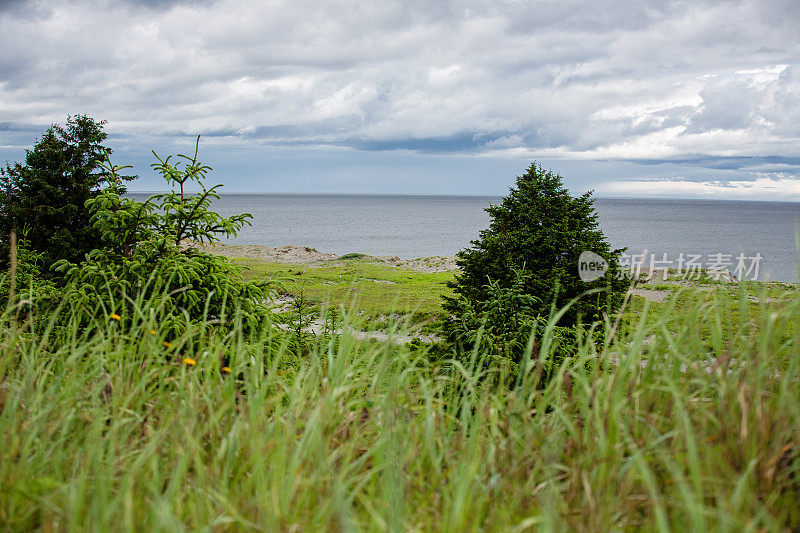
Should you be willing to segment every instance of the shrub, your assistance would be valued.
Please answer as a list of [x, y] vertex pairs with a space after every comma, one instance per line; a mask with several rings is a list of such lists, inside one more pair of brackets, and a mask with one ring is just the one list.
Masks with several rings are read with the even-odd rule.
[[58, 299], [58, 292], [52, 280], [44, 278], [42, 274], [43, 254], [33, 250], [28, 240], [23, 237], [15, 244], [15, 260], [9, 266], [9, 271], [0, 278], [0, 305], [8, 304], [16, 307], [18, 311], [29, 310], [43, 304], [47, 307]]
[[[468, 249], [460, 251], [456, 262], [462, 270], [451, 284], [455, 295], [445, 298], [444, 306], [451, 318], [445, 321], [444, 329], [449, 338], [468, 350], [474, 348], [480, 328], [483, 336], [481, 348], [518, 364], [523, 357], [528, 338], [557, 310], [567, 307], [557, 324], [565, 339], [575, 336], [568, 330], [603, 319], [603, 313], [613, 314], [621, 302], [628, 284], [624, 277], [618, 277], [618, 256], [624, 250], [612, 250], [598, 226], [591, 192], [573, 198], [563, 186], [561, 176], [534, 163], [516, 181], [516, 186], [499, 204], [486, 208], [491, 217], [491, 224]], [[580, 253], [587, 250], [595, 252], [608, 262], [609, 270], [603, 278], [587, 283], [580, 280], [577, 269]]]
[[[6, 168], [0, 168], [0, 241], [4, 253], [0, 254], [0, 261], [4, 262], [8, 248], [8, 234], [15, 229], [19, 235], [24, 233], [31, 249], [41, 254], [41, 261], [44, 267], [42, 274], [47, 275], [51, 264], [60, 259], [76, 262], [82, 260], [85, 254], [103, 244], [92, 227], [86, 202], [99, 195], [98, 188], [106, 182], [108, 176], [99, 165], [110, 151], [103, 143], [108, 135], [103, 131], [104, 121], [98, 122], [86, 115], [69, 116], [65, 126], [52, 125], [30, 151], [26, 151], [25, 163], [6, 164]], [[134, 178], [128, 176], [116, 176], [120, 183]]]
[[[510, 287], [502, 287], [498, 281], [490, 281], [485, 287], [489, 296], [485, 301], [471, 302], [465, 298], [453, 299], [452, 318], [445, 324], [448, 340], [462, 349], [458, 353], [462, 360], [472, 357], [472, 353], [478, 354], [494, 368], [513, 375], [519, 371], [525, 357], [525, 351], [530, 350], [529, 356], [538, 357], [540, 344], [548, 328], [548, 319], [536, 311], [542, 301], [535, 296], [525, 293], [525, 284], [530, 275], [517, 270]], [[546, 351], [548, 358], [541, 362], [539, 371], [541, 383], [546, 383], [554, 369], [559, 367], [566, 357], [574, 354], [576, 345], [585, 338], [586, 333], [580, 325], [567, 327], [550, 325], [548, 335], [550, 345]]]
[[[146, 301], [161, 314], [161, 320], [177, 323], [196, 320], [228, 321], [233, 306], [241, 313], [246, 324], [255, 325], [268, 315], [266, 302], [271, 293], [267, 282], [244, 282], [239, 271], [224, 258], [201, 252], [194, 245], [198, 243], [213, 243], [224, 237], [235, 235], [251, 216], [247, 213], [225, 218], [211, 210], [211, 202], [219, 197], [220, 184], [208, 188], [203, 181], [211, 168], [197, 161], [198, 138], [193, 157], [179, 155], [175, 164], [154, 154], [159, 161], [153, 165], [171, 187], [179, 186], [181, 190], [151, 196], [144, 202], [122, 196], [124, 189], [118, 175], [124, 167], [103, 163], [109, 185], [87, 203], [93, 227], [101, 238], [103, 246], [90, 252], [82, 263], [63, 260], [53, 266], [69, 281], [66, 289], [68, 301], [84, 307], [84, 313], [93, 318], [110, 315], [131, 316], [137, 308], [137, 302]], [[201, 190], [195, 194], [186, 194], [186, 182], [196, 184]]]

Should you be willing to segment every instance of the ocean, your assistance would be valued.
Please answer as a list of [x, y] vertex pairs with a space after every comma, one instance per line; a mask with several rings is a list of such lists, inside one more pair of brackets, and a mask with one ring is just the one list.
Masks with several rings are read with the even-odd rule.
[[[258, 244], [272, 246], [298, 243], [321, 251], [342, 254], [353, 252], [409, 258], [440, 255], [449, 256], [468, 246], [490, 222], [484, 208], [500, 201], [500, 197], [476, 196], [322, 194], [225, 194], [213, 206], [224, 216], [247, 211], [253, 215], [252, 226], [245, 228], [227, 244]], [[796, 282], [798, 258], [796, 240], [800, 218], [800, 203], [666, 199], [622, 199], [598, 198], [595, 204], [601, 228], [614, 248], [628, 248], [624, 260], [635, 266], [643, 250], [649, 251], [644, 266], [688, 265], [691, 258], [702, 267], [736, 271], [739, 278]]]

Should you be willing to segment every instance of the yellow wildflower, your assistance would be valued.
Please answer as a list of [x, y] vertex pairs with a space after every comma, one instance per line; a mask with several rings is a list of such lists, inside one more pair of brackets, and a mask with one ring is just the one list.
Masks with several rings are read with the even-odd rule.
[[227, 367], [222, 367], [222, 371], [227, 373], [231, 373], [232, 371], [232, 369], [231, 368], [226, 366]]
[[162, 341], [162, 345], [163, 345], [167, 348], [172, 348], [173, 346], [172, 344], [166, 341]]
[[194, 359], [190, 358], [186, 357], [188, 358], [184, 358], [183, 361], [184, 363], [191, 366], [195, 366], [196, 365], [196, 361]]
[[109, 315], [109, 318], [117, 321], [121, 321], [121, 316], [117, 314], [113, 313]]

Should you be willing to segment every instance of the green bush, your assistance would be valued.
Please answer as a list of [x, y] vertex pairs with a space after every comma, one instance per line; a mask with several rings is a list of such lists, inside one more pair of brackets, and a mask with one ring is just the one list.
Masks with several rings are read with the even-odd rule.
[[[0, 256], [0, 263], [4, 264], [7, 256], [9, 234], [13, 229], [20, 235], [25, 234], [29, 247], [40, 254], [40, 260], [44, 268], [41, 275], [49, 276], [49, 266], [60, 259], [76, 262], [81, 261], [86, 253], [103, 245], [100, 238], [94, 230], [90, 221], [91, 214], [85, 203], [99, 194], [98, 188], [106, 183], [108, 176], [99, 165], [111, 150], [102, 144], [108, 135], [102, 130], [104, 122], [97, 122], [85, 115], [69, 116], [65, 126], [52, 125], [30, 151], [26, 151], [25, 163], [6, 164], [5, 168], [0, 168], [0, 246], [3, 252]], [[117, 176], [120, 183], [134, 178], [128, 176]]]
[[[28, 240], [23, 237], [16, 243], [16, 258], [12, 267], [0, 277], [0, 306], [6, 303], [17, 309], [18, 314], [23, 310], [28, 311], [43, 306], [48, 307], [60, 299], [60, 294], [53, 281], [43, 276], [43, 254], [33, 250]], [[13, 277], [10, 269], [13, 268]], [[12, 282], [14, 286], [12, 291]]]
[[[516, 185], [499, 205], [490, 206], [487, 210], [493, 220], [469, 249], [459, 252], [457, 263], [462, 270], [451, 284], [455, 295], [444, 299], [444, 307], [450, 316], [443, 325], [444, 333], [460, 347], [465, 357], [480, 342], [479, 350], [491, 353], [517, 365], [525, 356], [529, 338], [541, 336], [543, 325], [561, 308], [555, 332], [565, 340], [557, 353], [568, 353], [569, 340], [582, 335], [584, 328], [616, 312], [622, 300], [629, 281], [623, 276], [619, 276], [618, 257], [622, 250], [612, 250], [598, 226], [591, 193], [573, 198], [563, 186], [561, 176], [534, 163], [523, 176], [517, 178]], [[583, 251], [593, 251], [609, 263], [609, 270], [603, 278], [587, 283], [579, 279], [578, 258]]]
[[[171, 187], [179, 186], [180, 190], [152, 196], [144, 202], [122, 196], [124, 189], [118, 176], [123, 167], [103, 163], [109, 185], [87, 203], [93, 228], [101, 238], [102, 247], [91, 251], [83, 262], [60, 261], [53, 267], [68, 280], [64, 299], [85, 309], [84, 313], [91, 319], [115, 314], [127, 320], [131, 319], [137, 302], [157, 300], [156, 308], [162, 320], [179, 324], [187, 321], [208, 320], [223, 323], [230, 321], [230, 311], [235, 305], [249, 326], [256, 325], [269, 315], [270, 285], [266, 281], [244, 282], [239, 271], [227, 259], [198, 251], [196, 243], [212, 243], [223, 237], [235, 235], [251, 216], [247, 213], [225, 218], [210, 209], [212, 200], [219, 198], [219, 184], [208, 188], [203, 181], [211, 168], [197, 161], [198, 138], [193, 157], [179, 155], [175, 164], [154, 154], [159, 161], [153, 165]], [[201, 190], [195, 194], [186, 194], [186, 183], [197, 185]]]
[[[552, 373], [567, 357], [571, 356], [586, 334], [582, 326], [576, 325], [568, 327], [558, 326], [539, 313], [540, 299], [524, 292], [530, 274], [517, 271], [510, 287], [502, 287], [498, 281], [490, 281], [485, 288], [489, 296], [486, 300], [472, 303], [465, 298], [455, 298], [452, 318], [445, 322], [445, 330], [448, 340], [458, 348], [461, 361], [479, 356], [495, 370], [516, 374], [527, 359], [533, 359], [538, 366], [542, 383], [546, 383]], [[545, 358], [539, 359], [541, 343], [546, 336], [549, 346]]]

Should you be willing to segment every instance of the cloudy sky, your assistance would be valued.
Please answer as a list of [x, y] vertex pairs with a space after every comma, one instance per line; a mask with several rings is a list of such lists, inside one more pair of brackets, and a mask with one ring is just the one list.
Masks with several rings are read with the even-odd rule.
[[116, 162], [133, 164], [141, 179], [132, 189], [155, 190], [163, 187], [149, 168], [151, 148], [162, 154], [191, 149], [193, 135], [202, 134], [201, 155], [229, 191], [388, 192], [502, 194], [534, 159], [559, 172], [576, 193], [593, 187], [600, 196], [667, 196], [800, 200], [800, 0], [637, 1], [608, 0], [358, 1], [233, 1], [109, 0], [62, 2], [0, 1], [0, 160], [19, 160], [48, 125], [80, 112], [105, 120]]

